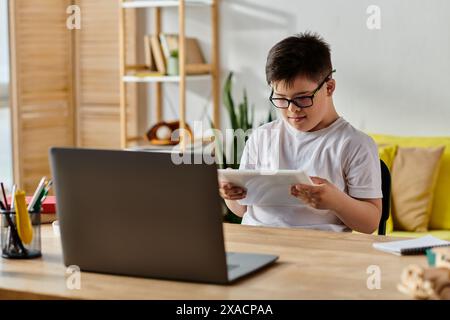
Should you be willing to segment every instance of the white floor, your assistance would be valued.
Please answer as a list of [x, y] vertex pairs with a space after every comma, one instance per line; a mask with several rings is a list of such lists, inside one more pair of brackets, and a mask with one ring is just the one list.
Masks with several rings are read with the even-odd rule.
[[0, 107], [0, 181], [4, 182], [8, 190], [12, 183], [12, 161], [11, 142], [11, 138], [10, 117], [9, 108]]

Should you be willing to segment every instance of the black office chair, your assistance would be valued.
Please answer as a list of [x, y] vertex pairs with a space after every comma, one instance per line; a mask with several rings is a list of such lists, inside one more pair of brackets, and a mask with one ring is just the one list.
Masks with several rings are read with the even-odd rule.
[[390, 208], [391, 192], [391, 177], [390, 172], [387, 166], [382, 159], [380, 162], [381, 166], [382, 186], [382, 192], [383, 196], [382, 203], [382, 213], [379, 225], [378, 231], [378, 235], [386, 235], [386, 223], [389, 217]]

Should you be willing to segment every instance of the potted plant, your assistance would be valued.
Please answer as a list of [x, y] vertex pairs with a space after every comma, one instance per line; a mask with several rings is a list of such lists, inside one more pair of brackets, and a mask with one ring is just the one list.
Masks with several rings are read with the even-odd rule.
[[170, 55], [168, 59], [167, 68], [167, 74], [170, 76], [175, 76], [179, 75], [179, 53], [177, 49], [170, 51]]
[[[254, 128], [255, 120], [255, 107], [253, 104], [250, 108], [246, 88], [243, 92], [243, 101], [237, 104], [235, 103], [232, 92], [232, 88], [233, 72], [229, 72], [223, 88], [223, 100], [233, 131], [241, 129], [245, 132]], [[216, 137], [216, 156], [219, 160], [219, 168], [224, 169], [229, 168], [238, 169], [240, 160], [243, 150], [243, 145], [238, 143], [238, 137], [234, 136], [232, 142], [227, 144]], [[226, 210], [224, 217], [224, 221], [232, 223], [241, 223], [241, 218], [235, 215], [225, 206]], [[271, 108], [268, 114], [267, 120], [259, 124], [260, 125], [274, 120]], [[230, 159], [226, 156], [231, 154], [232, 159]], [[227, 150], [228, 146], [231, 150]], [[248, 136], [244, 138], [247, 140]]]

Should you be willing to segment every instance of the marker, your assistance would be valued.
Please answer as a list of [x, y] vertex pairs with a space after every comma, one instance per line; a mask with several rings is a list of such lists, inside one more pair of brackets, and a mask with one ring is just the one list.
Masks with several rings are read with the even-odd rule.
[[39, 198], [40, 198], [42, 192], [45, 186], [47, 178], [45, 177], [43, 177], [40, 181], [36, 190], [28, 206], [28, 211], [32, 211], [38, 199]]
[[25, 192], [21, 190], [17, 190], [15, 197], [16, 207], [16, 222], [18, 234], [20, 238], [24, 244], [31, 244], [33, 237], [33, 231], [31, 222], [30, 217], [27, 210], [25, 196]]
[[50, 180], [47, 184], [45, 188], [42, 192], [33, 208], [33, 211], [37, 213], [38, 212], [40, 212], [41, 207], [46, 198], [48, 194], [52, 184], [52, 180]]
[[53, 182], [54, 181], [50, 180], [47, 185], [45, 191], [44, 197], [41, 202], [43, 203], [47, 197], [49, 192], [50, 192], [51, 187], [52, 187]]
[[47, 184], [46, 189], [45, 187], [45, 192], [44, 197], [41, 201], [42, 204], [45, 200], [52, 186], [53, 182], [51, 179]]

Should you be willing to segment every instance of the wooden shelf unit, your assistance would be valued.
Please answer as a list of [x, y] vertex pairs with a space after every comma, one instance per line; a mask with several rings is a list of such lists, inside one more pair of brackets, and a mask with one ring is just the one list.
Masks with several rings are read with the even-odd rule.
[[[179, 87], [179, 113], [180, 129], [186, 128], [186, 89], [187, 81], [210, 79], [212, 85], [213, 123], [216, 128], [220, 128], [220, 75], [219, 42], [219, 27], [218, 0], [139, 0], [131, 1], [119, 0], [119, 14], [120, 68], [120, 103], [121, 147], [127, 148], [129, 142], [135, 141], [135, 138], [128, 138], [127, 127], [127, 83], [154, 83], [155, 87], [156, 123], [163, 120], [163, 102], [162, 85], [165, 83], [178, 83]], [[165, 7], [178, 7], [179, 63], [179, 76], [134, 76], [127, 73], [128, 67], [126, 63], [126, 18], [125, 11], [129, 9], [153, 9], [153, 31], [156, 35], [161, 33], [161, 10]], [[211, 44], [212, 46], [210, 68], [210, 73], [205, 75], [188, 75], [186, 71], [186, 6], [209, 6], [211, 11], [211, 20], [212, 34]], [[181, 139], [182, 147], [185, 143], [186, 139]]]
[[[179, 76], [140, 76], [126, 75], [121, 79], [126, 83], [154, 83], [163, 82], [176, 83], [181, 81], [181, 77]], [[211, 75], [204, 74], [206, 75], [187, 75], [186, 78], [187, 81], [200, 80], [207, 80], [211, 79]]]
[[[137, 0], [135, 1], [131, 0], [127, 1], [123, 1], [122, 8], [150, 8], [175, 7], [179, 6], [179, 0]], [[214, 0], [185, 0], [185, 4], [188, 6], [197, 6], [212, 5], [214, 2]]]

